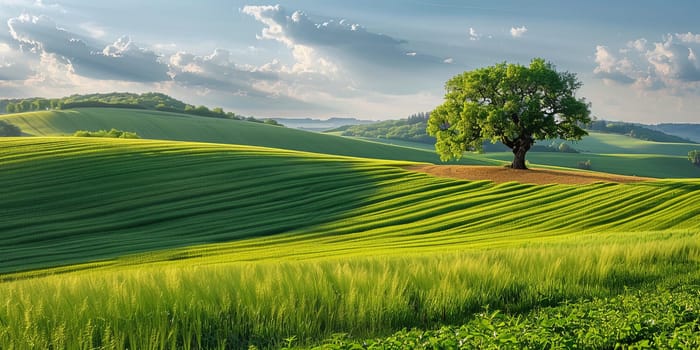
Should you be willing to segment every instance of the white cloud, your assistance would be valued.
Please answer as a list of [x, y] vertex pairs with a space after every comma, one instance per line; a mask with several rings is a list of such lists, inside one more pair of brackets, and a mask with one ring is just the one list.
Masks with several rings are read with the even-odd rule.
[[511, 36], [515, 38], [519, 38], [523, 36], [528, 30], [525, 25], [520, 27], [511, 27], [510, 32]]
[[694, 34], [690, 32], [686, 33], [676, 33], [675, 36], [680, 40], [685, 43], [695, 43], [700, 44], [700, 34]]
[[674, 94], [683, 94], [689, 91], [697, 91], [700, 86], [700, 64], [695, 53], [700, 49], [700, 41], [694, 41], [697, 35], [692, 33], [683, 34], [671, 34], [664, 36], [663, 40], [649, 44], [646, 39], [640, 39], [628, 42], [626, 46], [634, 50], [620, 49], [617, 54], [603, 46], [596, 46], [595, 61], [597, 65], [593, 71], [596, 76], [607, 81], [636, 87], [644, 90], [667, 89]]
[[480, 40], [481, 36], [481, 35], [477, 33], [477, 32], [474, 28], [470, 27], [469, 30], [469, 39], [472, 41], [476, 41]]
[[646, 50], [647, 44], [647, 40], [643, 38], [639, 38], [641, 39], [634, 40], [627, 43], [627, 47], [632, 48], [639, 52], [643, 52]]
[[32, 16], [25, 14], [8, 20], [11, 37], [23, 47], [38, 54], [46, 53], [55, 54], [57, 58], [71, 65], [76, 74], [99, 79], [151, 82], [169, 80], [167, 74], [168, 66], [160, 62], [159, 56], [153, 52], [139, 47], [127, 36], [122, 37], [112, 44], [108, 45], [102, 49], [90, 45], [81, 36], [58, 27], [52, 19], [46, 16]]
[[261, 80], [277, 80], [276, 72], [259, 70], [254, 67], [244, 67], [233, 62], [230, 52], [224, 49], [215, 49], [211, 55], [199, 56], [181, 51], [169, 57], [170, 74], [174, 81], [181, 85], [202, 88], [207, 88], [211, 90], [234, 91], [240, 91], [250, 95], [257, 93], [252, 87], [255, 82]]
[[397, 72], [409, 69], [428, 69], [441, 66], [443, 59], [405, 49], [407, 42], [387, 35], [374, 33], [356, 23], [352, 23], [346, 19], [336, 19], [316, 20], [301, 11], [288, 12], [282, 6], [275, 6], [246, 6], [241, 9], [242, 13], [252, 16], [258, 21], [265, 25], [258, 38], [278, 41], [291, 49], [298, 71], [331, 74], [345, 73], [357, 79], [360, 74], [374, 79], [390, 71]]
[[[168, 93], [192, 103], [229, 108], [235, 112], [269, 116], [296, 113], [306, 116], [324, 116], [339, 114], [376, 118], [390, 116], [402, 117], [417, 110], [428, 109], [440, 101], [440, 94], [426, 94], [423, 90], [440, 91], [441, 81], [426, 84], [426, 77], [434, 78], [436, 71], [446, 76], [454, 59], [427, 55], [411, 47], [406, 41], [372, 31], [347, 19], [320, 19], [300, 11], [286, 11], [279, 6], [247, 6], [240, 11], [254, 18], [261, 24], [257, 38], [268, 41], [257, 47], [229, 50], [220, 48], [207, 52], [183, 52], [179, 42], [148, 45], [148, 50], [128, 36], [116, 36], [98, 22], [72, 22], [73, 30], [47, 16], [22, 15], [8, 20], [10, 35], [0, 39], [0, 92], [6, 96], [24, 94], [52, 96], [121, 90], [138, 92], [157, 91]], [[243, 64], [238, 57], [249, 57], [259, 52], [258, 56], [268, 56], [266, 64]], [[270, 41], [278, 42], [285, 52], [275, 60], [273, 55], [280, 48], [270, 49]], [[31, 1], [32, 6], [50, 6], [53, 0]]]

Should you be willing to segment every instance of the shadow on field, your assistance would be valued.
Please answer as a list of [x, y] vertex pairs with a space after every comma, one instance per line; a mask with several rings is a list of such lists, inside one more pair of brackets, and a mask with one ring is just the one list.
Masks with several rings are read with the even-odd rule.
[[65, 139], [27, 139], [16, 141], [12, 145], [19, 161], [1, 163], [0, 181], [3, 185], [0, 206], [2, 217], [0, 224], [0, 273], [5, 273], [102, 260], [137, 253], [201, 244], [280, 234], [340, 219], [376, 192], [377, 179], [401, 176], [399, 171], [388, 172], [380, 166], [362, 169], [363, 161], [345, 160], [255, 149], [184, 145], [149, 141], [117, 142]]

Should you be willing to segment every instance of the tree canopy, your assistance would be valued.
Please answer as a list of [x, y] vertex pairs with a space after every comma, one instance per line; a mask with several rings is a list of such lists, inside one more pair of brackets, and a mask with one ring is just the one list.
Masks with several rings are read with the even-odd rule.
[[461, 157], [466, 150], [481, 150], [483, 140], [499, 141], [513, 150], [514, 158], [511, 168], [526, 169], [525, 156], [536, 140], [559, 138], [577, 141], [587, 134], [582, 127], [591, 121], [589, 106], [585, 99], [575, 97], [575, 91], [582, 86], [573, 72], [558, 72], [552, 64], [540, 58], [534, 58], [528, 66], [503, 63], [462, 73], [448, 80], [445, 86], [446, 91], [444, 103], [431, 112], [427, 128], [428, 133], [436, 137], [436, 149], [442, 160]]

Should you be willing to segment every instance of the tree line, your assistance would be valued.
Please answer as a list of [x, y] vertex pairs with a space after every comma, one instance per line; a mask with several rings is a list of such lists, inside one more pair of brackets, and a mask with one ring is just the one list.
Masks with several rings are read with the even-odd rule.
[[238, 115], [232, 112], [226, 112], [220, 107], [210, 109], [202, 105], [196, 106], [188, 104], [162, 93], [149, 92], [144, 94], [124, 93], [85, 94], [83, 95], [77, 94], [61, 98], [43, 98], [39, 97], [22, 99], [10, 99], [0, 100], [0, 107], [4, 106], [6, 113], [17, 113], [48, 110], [62, 110], [78, 108], [119, 108], [153, 110], [177, 113], [182, 113], [206, 117], [221, 118], [250, 121], [272, 125], [281, 126], [278, 122], [270, 119], [260, 119]]

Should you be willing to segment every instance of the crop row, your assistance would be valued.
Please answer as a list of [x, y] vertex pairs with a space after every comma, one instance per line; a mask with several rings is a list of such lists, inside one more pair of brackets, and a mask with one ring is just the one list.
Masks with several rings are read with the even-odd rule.
[[[138, 140], [104, 140], [65, 138], [26, 138], [2, 140], [0, 180], [4, 193], [0, 198], [0, 273], [117, 258], [138, 253], [209, 244], [197, 251], [197, 255], [227, 255], [225, 259], [237, 259], [243, 247], [249, 256], [269, 256], [278, 244], [299, 243], [313, 255], [391, 249], [419, 250], [428, 247], [452, 248], [502, 245], [544, 237], [603, 232], [686, 231], [700, 226], [700, 181], [663, 181], [625, 185], [604, 183], [582, 186], [551, 185], [541, 186], [512, 183], [470, 182], [437, 178], [404, 170], [399, 162], [368, 160], [250, 147]], [[258, 240], [229, 242], [258, 236]], [[155, 254], [167, 260], [168, 252]]]

